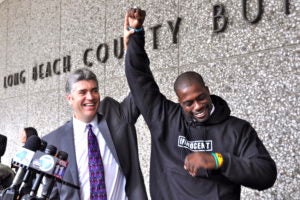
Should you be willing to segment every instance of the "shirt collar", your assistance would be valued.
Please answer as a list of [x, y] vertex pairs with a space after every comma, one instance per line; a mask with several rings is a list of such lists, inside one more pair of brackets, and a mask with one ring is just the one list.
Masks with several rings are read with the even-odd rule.
[[91, 122], [87, 123], [79, 120], [77, 119], [73, 116], [73, 124], [75, 128], [75, 130], [79, 130], [80, 132], [84, 132], [88, 124], [90, 124], [94, 127], [96, 127], [98, 123], [97, 124], [98, 120], [98, 119], [97, 115], [96, 115]]

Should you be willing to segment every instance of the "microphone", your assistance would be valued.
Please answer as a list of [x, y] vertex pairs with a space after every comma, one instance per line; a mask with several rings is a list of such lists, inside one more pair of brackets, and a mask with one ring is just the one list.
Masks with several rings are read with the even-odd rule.
[[4, 154], [6, 150], [7, 142], [7, 137], [4, 135], [0, 134], [0, 164], [1, 162], [1, 158]]
[[55, 166], [55, 162], [53, 158], [53, 157], [56, 153], [57, 149], [56, 147], [52, 145], [48, 145], [45, 150], [46, 151], [42, 152], [38, 151], [34, 156], [32, 163], [31, 162], [30, 167], [34, 168], [34, 169], [38, 170], [39, 174], [38, 172], [36, 179], [33, 184], [30, 192], [29, 197], [24, 197], [26, 200], [27, 198], [31, 199], [35, 197], [38, 189], [45, 174], [42, 172], [51, 172]]
[[36, 178], [32, 185], [30, 192], [22, 196], [21, 200], [35, 200], [37, 199], [42, 200], [49, 199], [49, 195], [50, 196], [55, 183], [58, 182], [80, 190], [80, 187], [71, 183], [64, 181], [63, 177], [68, 164], [67, 160], [68, 156], [67, 152], [59, 151], [55, 157], [57, 149], [54, 145], [48, 145], [44, 152], [40, 151], [36, 151], [36, 152], [30, 162], [29, 169], [36, 173]]
[[12, 164], [17, 164], [19, 167], [16, 174], [10, 187], [4, 190], [2, 194], [2, 200], [13, 200], [17, 198], [18, 194], [18, 189], [20, 185], [21, 184], [26, 172], [27, 172], [28, 168], [36, 150], [39, 149], [41, 142], [40, 138], [37, 136], [33, 136], [29, 137], [25, 144], [23, 148], [16, 153], [12, 161]]
[[[19, 196], [21, 197], [26, 194], [30, 193], [32, 185], [32, 182], [35, 177], [35, 170], [34, 172], [31, 168], [30, 170], [27, 170], [24, 176], [21, 186], [19, 188]], [[42, 151], [44, 151], [46, 149], [47, 143], [46, 141], [42, 140], [41, 141], [39, 150]]]
[[41, 189], [41, 197], [44, 199], [49, 199], [50, 196], [55, 183], [55, 178], [62, 178], [64, 174], [64, 171], [68, 163], [64, 164], [63, 165], [64, 160], [66, 163], [68, 156], [68, 154], [67, 153], [63, 151], [59, 151], [57, 154], [57, 158], [59, 159], [59, 164], [57, 165], [56, 166], [54, 170], [54, 176], [50, 176], [48, 175], [44, 176], [42, 182], [41, 187], [39, 190]]
[[47, 142], [45, 140], [41, 140], [40, 151], [45, 151], [45, 150], [47, 146]]

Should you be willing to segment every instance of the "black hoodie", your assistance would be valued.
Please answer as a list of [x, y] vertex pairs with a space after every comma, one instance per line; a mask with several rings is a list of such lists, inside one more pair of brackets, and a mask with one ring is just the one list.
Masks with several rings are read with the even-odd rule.
[[[213, 113], [208, 120], [202, 123], [195, 122], [190, 118], [185, 115], [180, 105], [169, 100], [160, 92], [149, 67], [150, 62], [144, 48], [144, 32], [133, 34], [130, 38], [125, 61], [127, 79], [134, 99], [150, 130], [151, 134], [150, 192], [153, 200], [209, 200], [220, 199], [231, 200], [240, 199], [241, 185], [255, 189], [262, 190], [266, 189], [272, 186], [275, 182], [277, 173], [275, 164], [253, 128], [247, 121], [231, 116], [229, 107], [223, 99], [217, 96], [211, 96], [215, 109]], [[200, 170], [197, 177], [190, 176], [183, 168], [185, 156], [191, 152], [198, 152], [196, 151], [209, 152], [220, 152], [224, 158], [224, 163], [220, 170]]]

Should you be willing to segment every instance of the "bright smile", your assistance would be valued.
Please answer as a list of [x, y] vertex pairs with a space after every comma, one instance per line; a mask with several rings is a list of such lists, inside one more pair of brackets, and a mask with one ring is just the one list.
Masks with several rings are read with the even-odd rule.
[[96, 107], [96, 103], [85, 103], [82, 105], [86, 108], [89, 108], [94, 109]]
[[205, 109], [200, 112], [194, 112], [194, 116], [197, 118], [201, 118], [199, 119], [206, 117], [207, 113], [207, 109]]
[[208, 109], [209, 111], [208, 106], [206, 106], [201, 109], [195, 112], [193, 112], [193, 116], [197, 119], [201, 119], [199, 120], [204, 119], [206, 118], [208, 114]]

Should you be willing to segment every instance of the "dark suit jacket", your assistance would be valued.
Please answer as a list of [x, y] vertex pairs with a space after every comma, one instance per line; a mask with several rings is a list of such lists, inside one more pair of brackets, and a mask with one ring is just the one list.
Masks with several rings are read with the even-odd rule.
[[[136, 107], [130, 94], [120, 103], [109, 97], [104, 98], [101, 102], [98, 112], [98, 127], [106, 141], [107, 144], [116, 160], [119, 164], [126, 178], [126, 185], [125, 190], [129, 200], [146, 200], [147, 198], [144, 182], [138, 157], [137, 140], [135, 127], [134, 125], [140, 113]], [[79, 182], [76, 159], [75, 152], [73, 130], [73, 125], [72, 120], [57, 129], [43, 137], [43, 140], [47, 141], [48, 145], [50, 144], [56, 146], [58, 150], [67, 152], [69, 164], [66, 170], [63, 178], [66, 182], [75, 184], [79, 186]], [[57, 183], [55, 188], [52, 190], [51, 199], [71, 200], [80, 200], [80, 195], [79, 190], [71, 187], [65, 184]]]

